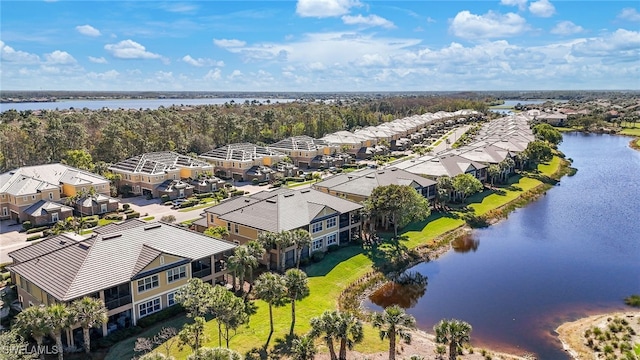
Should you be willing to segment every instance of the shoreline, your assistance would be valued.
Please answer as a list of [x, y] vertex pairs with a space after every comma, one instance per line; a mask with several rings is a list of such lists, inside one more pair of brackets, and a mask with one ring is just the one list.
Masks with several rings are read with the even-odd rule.
[[[358, 316], [366, 320], [371, 312], [364, 307], [364, 301], [383, 284], [387, 282], [388, 276], [378, 271], [373, 270], [346, 287], [341, 293], [338, 299], [338, 307], [341, 311], [345, 307], [344, 300], [357, 301]], [[450, 245], [452, 241], [471, 232], [474, 228], [466, 222], [458, 227], [437, 236], [428, 243], [419, 245], [411, 249], [418, 257], [404, 266], [403, 271], [420, 263], [435, 260], [452, 249]], [[548, 182], [542, 181], [542, 183], [533, 188], [523, 192], [514, 199], [504, 204], [477, 216], [477, 218], [484, 220], [488, 227], [508, 218], [508, 214], [536, 200], [554, 186]], [[559, 182], [563, 176], [575, 173], [576, 169], [571, 167], [571, 162], [562, 156], [557, 155], [561, 160], [555, 172], [548, 176], [552, 181]], [[487, 350], [487, 352], [497, 356], [497, 359], [535, 359], [534, 355], [528, 353], [519, 355], [497, 351]], [[431, 341], [434, 350], [436, 346], [434, 335], [430, 334], [425, 330], [416, 328], [415, 333], [422, 334]], [[474, 358], [462, 356], [465, 360]], [[467, 355], [472, 356], [475, 352]], [[483, 355], [479, 359], [484, 359]]]

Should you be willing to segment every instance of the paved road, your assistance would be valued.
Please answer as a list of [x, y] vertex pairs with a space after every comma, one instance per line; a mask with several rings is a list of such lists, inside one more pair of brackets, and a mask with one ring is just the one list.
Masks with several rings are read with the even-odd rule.
[[472, 125], [465, 125], [455, 129], [453, 133], [446, 138], [450, 140], [449, 144], [444, 140], [439, 144], [437, 146], [433, 146], [432, 153], [436, 154], [451, 148], [451, 145], [460, 138], [460, 136], [464, 134]]

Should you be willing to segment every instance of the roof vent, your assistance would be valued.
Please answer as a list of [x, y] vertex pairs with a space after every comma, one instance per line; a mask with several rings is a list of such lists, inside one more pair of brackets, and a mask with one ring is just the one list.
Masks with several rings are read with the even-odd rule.
[[302, 193], [309, 193], [310, 191], [310, 189], [305, 189], [300, 191]]
[[269, 203], [275, 204], [276, 202], [275, 200], [271, 199], [267, 199], [266, 202]]
[[286, 198], [291, 197], [295, 195], [294, 193], [290, 193], [288, 194], [284, 194], [285, 199]]
[[105, 240], [108, 240], [121, 237], [123, 235], [121, 234], [110, 234], [112, 235], [105, 236], [101, 239]]
[[158, 228], [162, 227], [161, 226], [161, 224], [154, 224], [154, 225], [146, 227], [144, 228], [145, 232], [146, 230], [150, 230]]
[[244, 199], [245, 202], [248, 203], [251, 201], [248, 199]]

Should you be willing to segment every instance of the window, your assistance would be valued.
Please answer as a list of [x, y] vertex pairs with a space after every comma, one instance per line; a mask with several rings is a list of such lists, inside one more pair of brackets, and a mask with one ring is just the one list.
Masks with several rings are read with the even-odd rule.
[[312, 246], [312, 251], [315, 251], [321, 249], [323, 246], [323, 238], [319, 238], [321, 239], [315, 240], [313, 241]]
[[3, 207], [2, 210], [2, 215], [4, 216], [8, 216], [8, 209], [7, 207]]
[[173, 282], [186, 277], [186, 266], [180, 266], [175, 268], [167, 270], [167, 278], [169, 283]]
[[49, 195], [49, 199], [52, 200], [53, 198], [53, 193], [50, 192]]
[[57, 223], [59, 220], [59, 214], [57, 213], [51, 213], [51, 221], [55, 223]]
[[234, 231], [237, 235], [239, 232], [239, 226], [238, 224], [234, 224]]
[[154, 275], [140, 280], [139, 279], [137, 283], [138, 289], [138, 293], [143, 292], [159, 286], [158, 277], [158, 275]]
[[335, 234], [331, 234], [333, 235], [328, 235], [326, 238], [327, 242], [327, 246], [332, 245], [337, 243], [337, 235]]
[[227, 225], [227, 229], [230, 233], [231, 231], [231, 223], [228, 222]]
[[337, 222], [335, 217], [328, 219], [327, 222], [327, 228], [330, 228], [335, 227]]
[[172, 306], [176, 304], [175, 297], [175, 292], [172, 292], [167, 294], [167, 306]]
[[139, 307], [139, 313], [140, 317], [143, 317], [150, 314], [154, 313], [160, 310], [161, 306], [160, 303], [160, 298], [156, 298], [145, 302], [138, 305]]
[[323, 223], [321, 222], [317, 222], [312, 224], [312, 233], [316, 233], [323, 230]]
[[33, 201], [34, 200], [36, 199], [36, 195], [33, 195], [31, 196]]

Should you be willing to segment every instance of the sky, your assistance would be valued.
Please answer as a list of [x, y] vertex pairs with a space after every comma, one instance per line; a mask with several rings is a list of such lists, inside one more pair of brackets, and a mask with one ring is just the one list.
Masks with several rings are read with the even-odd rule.
[[0, 90], [208, 91], [302, 91], [306, 92], [385, 91], [572, 90], [640, 90], [640, 1], [496, 0], [384, 1], [380, 0], [176, 1], [65, 1], [1, 0], [0, 5]]

